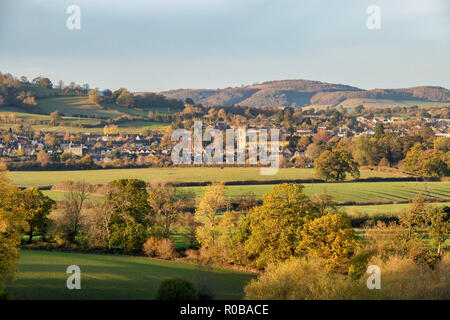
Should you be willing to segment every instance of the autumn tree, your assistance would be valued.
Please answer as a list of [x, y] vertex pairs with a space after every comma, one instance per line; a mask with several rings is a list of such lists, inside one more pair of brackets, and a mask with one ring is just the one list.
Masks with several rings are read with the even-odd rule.
[[93, 103], [94, 104], [98, 104], [100, 103], [100, 99], [99, 92], [98, 88], [91, 90], [88, 94], [89, 102]]
[[338, 213], [328, 213], [328, 214], [308, 222], [304, 227], [301, 233], [301, 240], [295, 251], [301, 255], [312, 256], [322, 258], [329, 270], [338, 271], [346, 273], [348, 269], [349, 260], [354, 253], [357, 245], [356, 236], [348, 218]]
[[217, 229], [219, 221], [217, 214], [219, 212], [226, 209], [227, 205], [227, 201], [225, 195], [225, 188], [223, 184], [213, 184], [208, 186], [204, 195], [198, 198], [196, 207], [195, 216], [196, 221], [202, 225], [197, 228], [197, 238], [200, 244], [205, 247], [214, 246], [217, 235]]
[[52, 208], [55, 203], [55, 201], [44, 195], [38, 188], [34, 187], [34, 188], [24, 190], [20, 195], [21, 201], [23, 208], [27, 213], [26, 221], [28, 224], [27, 232], [29, 236], [28, 242], [32, 244], [32, 240], [35, 233], [37, 233], [41, 235], [45, 235], [48, 227], [49, 221], [48, 216]]
[[85, 216], [84, 214], [85, 204], [88, 197], [88, 193], [87, 184], [84, 182], [79, 182], [77, 183], [67, 183], [68, 192], [66, 192], [63, 200], [58, 203], [58, 209], [60, 210], [60, 214], [57, 219], [58, 230], [60, 231], [64, 239], [73, 244], [83, 225]]
[[158, 225], [163, 227], [163, 238], [169, 238], [171, 225], [176, 222], [177, 219], [183, 208], [183, 194], [176, 188], [172, 184], [164, 182], [152, 182], [148, 191], [149, 195], [149, 203], [155, 214], [155, 219]]
[[13, 279], [16, 271], [16, 264], [19, 258], [19, 247], [22, 237], [22, 231], [27, 231], [28, 225], [26, 221], [27, 213], [20, 204], [20, 192], [18, 188], [12, 185], [6, 177], [6, 173], [4, 171], [0, 171], [0, 295], [2, 295], [4, 290], [4, 283], [6, 280]]
[[55, 110], [55, 111], [50, 113], [50, 125], [56, 126], [54, 125], [56, 125], [58, 121], [61, 121], [62, 117], [60, 112], [58, 111], [60, 110]]
[[441, 256], [442, 250], [442, 246], [445, 241], [450, 234], [450, 207], [441, 207], [431, 208], [428, 215], [429, 225], [429, 231], [432, 238], [437, 245], [437, 254]]
[[129, 108], [133, 107], [134, 105], [135, 100], [133, 95], [126, 90], [123, 90], [119, 96], [118, 95], [117, 102], [116, 100], [117, 105], [124, 107]]
[[40, 164], [43, 167], [47, 166], [50, 162], [51, 161], [51, 157], [45, 150], [41, 150], [37, 155], [37, 160]]
[[326, 150], [321, 154], [319, 158], [314, 161], [315, 176], [320, 179], [326, 180], [337, 181], [342, 181], [346, 179], [347, 173], [350, 173], [352, 177], [356, 179], [360, 177], [359, 166], [353, 158], [351, 154], [346, 151], [342, 150], [336, 150], [332, 151]]
[[240, 224], [239, 229], [236, 233], [236, 244], [243, 244], [247, 258], [259, 268], [263, 268], [271, 261], [278, 261], [285, 260], [295, 255], [295, 251], [300, 239], [301, 231], [305, 223], [320, 216], [319, 210], [305, 194], [303, 185], [295, 184], [283, 184], [274, 186], [264, 197], [262, 206], [253, 207]]

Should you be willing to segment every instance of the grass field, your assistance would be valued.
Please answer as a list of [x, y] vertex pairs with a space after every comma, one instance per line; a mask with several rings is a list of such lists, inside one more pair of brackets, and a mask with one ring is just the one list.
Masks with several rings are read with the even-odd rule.
[[[252, 279], [255, 275], [228, 269], [216, 268], [210, 269], [189, 263], [169, 261], [140, 257], [117, 255], [108, 255], [53, 252], [33, 250], [21, 250], [21, 256], [18, 266], [19, 270], [16, 281], [10, 282], [7, 288], [13, 295], [13, 299], [153, 299], [160, 282], [165, 279], [178, 276], [195, 282], [197, 278], [201, 277], [208, 280], [216, 294], [215, 299], [242, 299], [244, 285]], [[78, 265], [81, 270], [81, 290], [67, 290], [66, 281], [69, 275], [65, 271], [69, 265]]]
[[[408, 209], [412, 205], [409, 203], [405, 204], [395, 204], [379, 205], [357, 206], [342, 206], [341, 208], [347, 212], [350, 217], [357, 216], [361, 214], [365, 214], [370, 216], [381, 215], [392, 216], [396, 216], [403, 210]], [[450, 206], [450, 202], [438, 202], [434, 203], [429, 204], [435, 206]]]
[[[396, 182], [380, 183], [375, 182], [369, 183], [356, 183], [326, 184], [305, 184], [305, 191], [309, 196], [326, 191], [333, 196], [336, 201], [341, 203], [345, 201], [363, 202], [380, 200], [399, 201], [412, 199], [419, 194], [441, 199], [446, 199], [450, 198], [450, 183], [446, 182], [422, 183], [413, 183], [415, 182], [401, 183]], [[342, 207], [351, 215], [364, 214], [372, 215], [381, 214], [395, 215], [402, 210], [410, 206], [410, 204], [386, 204], [382, 205], [366, 205], [346, 206]], [[242, 194], [250, 191], [254, 192], [257, 198], [261, 199], [274, 185], [257, 185], [247, 186], [227, 186], [227, 194], [232, 198], [236, 198]], [[43, 193], [55, 200], [60, 200], [64, 199], [64, 191], [44, 190]], [[203, 194], [205, 187], [180, 187], [185, 191], [192, 191], [196, 197]], [[97, 195], [90, 196], [97, 201], [101, 201], [101, 197]], [[450, 205], [450, 201], [443, 203], [435, 203], [432, 205]], [[426, 192], [426, 187], [429, 192]]]
[[[95, 184], [103, 184], [119, 178], [138, 178], [146, 181], [159, 180], [186, 182], [225, 181], [236, 181], [253, 180], [262, 181], [266, 180], [297, 179], [311, 179], [314, 173], [314, 169], [292, 168], [280, 168], [276, 175], [266, 176], [260, 175], [260, 168], [192, 168], [150, 168], [128, 169], [91, 170], [77, 171], [13, 171], [9, 172], [9, 177], [14, 184], [27, 187], [32, 186], [47, 186], [55, 184], [64, 180], [84, 181]], [[361, 171], [361, 178], [378, 177], [399, 177], [392, 174], [370, 171]]]
[[[305, 191], [307, 195], [311, 195], [324, 192], [331, 194], [337, 202], [351, 201], [360, 202], [381, 200], [398, 201], [411, 199], [420, 193], [424, 196], [439, 198], [450, 198], [450, 182], [348, 182], [344, 183], [325, 183], [305, 184]], [[272, 185], [244, 185], [242, 186], [227, 186], [227, 192], [228, 196], [235, 198], [244, 193], [250, 191], [254, 192], [257, 198], [261, 198], [265, 194], [274, 186]], [[204, 193], [205, 187], [183, 187], [182, 189], [186, 191], [191, 191], [197, 196]]]
[[92, 116], [114, 118], [120, 116], [121, 112], [114, 110], [106, 110], [97, 105], [90, 103], [87, 96], [63, 96], [61, 97], [55, 97], [42, 99], [38, 99], [39, 107], [43, 112], [48, 113], [48, 114], [56, 110], [58, 110], [66, 116], [76, 115], [80, 114], [88, 116]]

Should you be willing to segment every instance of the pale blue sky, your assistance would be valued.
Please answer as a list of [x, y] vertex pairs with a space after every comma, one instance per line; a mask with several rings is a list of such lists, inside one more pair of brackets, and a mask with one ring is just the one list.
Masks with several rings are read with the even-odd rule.
[[[449, 0], [206, 0], [0, 0], [0, 71], [32, 78], [39, 75], [49, 76], [52, 81], [88, 83], [93, 87], [117, 89], [122, 86], [134, 91], [156, 91], [181, 88], [219, 88], [279, 79], [307, 79], [346, 84], [368, 89], [406, 87], [420, 85], [437, 85], [450, 88], [450, 9]], [[81, 7], [81, 30], [67, 30], [66, 25], [66, 8], [73, 3]], [[366, 8], [373, 3], [381, 8], [381, 30], [369, 30], [366, 26]]]

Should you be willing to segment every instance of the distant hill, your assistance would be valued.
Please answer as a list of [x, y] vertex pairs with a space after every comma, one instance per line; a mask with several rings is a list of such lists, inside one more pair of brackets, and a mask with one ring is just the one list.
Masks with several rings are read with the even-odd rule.
[[232, 88], [216, 89], [180, 89], [160, 92], [167, 97], [184, 100], [190, 98], [199, 103], [206, 105], [240, 105], [260, 107], [265, 106], [295, 106], [300, 107], [313, 105], [324, 106], [337, 106], [342, 104], [348, 107], [358, 105], [363, 101], [368, 104], [381, 105], [385, 102], [386, 104], [411, 105], [408, 101], [413, 101], [435, 103], [445, 103], [450, 102], [450, 90], [442, 87], [432, 86], [425, 86], [397, 89], [380, 89], [366, 90], [346, 85], [307, 80], [281, 80], [265, 82], [260, 84]]

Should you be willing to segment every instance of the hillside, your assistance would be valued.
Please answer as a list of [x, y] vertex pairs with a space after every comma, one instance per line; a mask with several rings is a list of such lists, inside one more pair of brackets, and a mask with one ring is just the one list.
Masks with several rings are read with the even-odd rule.
[[300, 107], [312, 105], [327, 106], [336, 106], [340, 104], [344, 104], [349, 107], [355, 106], [365, 100], [376, 105], [385, 102], [389, 104], [408, 105], [407, 101], [414, 101], [432, 103], [450, 103], [450, 90], [441, 87], [431, 86], [425, 86], [395, 89], [381, 89], [365, 90], [347, 85], [326, 83], [318, 81], [302, 80], [280, 80], [267, 82], [260, 84], [233, 88], [215, 89], [180, 89], [161, 92], [165, 97], [183, 100], [190, 98], [196, 102], [208, 105], [242, 105], [259, 107], [264, 106], [295, 106]]

